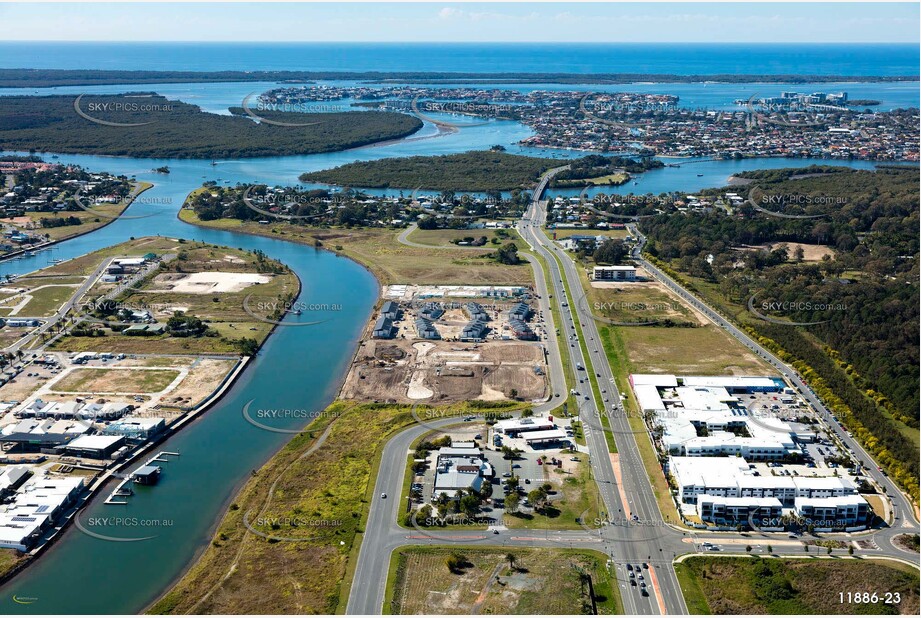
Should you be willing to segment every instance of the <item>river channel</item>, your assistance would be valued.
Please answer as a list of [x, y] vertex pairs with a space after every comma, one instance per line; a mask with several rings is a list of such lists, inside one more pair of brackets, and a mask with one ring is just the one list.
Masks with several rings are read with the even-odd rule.
[[[118, 517], [125, 521], [104, 526], [106, 535], [128, 539], [151, 537], [146, 540], [113, 541], [94, 538], [71, 526], [48, 552], [0, 589], [0, 612], [7, 614], [139, 613], [162, 593], [208, 544], [216, 523], [245, 479], [290, 439], [292, 434], [264, 430], [246, 421], [242, 411], [248, 401], [259, 407], [319, 411], [334, 399], [362, 328], [378, 296], [378, 283], [362, 266], [332, 253], [280, 240], [199, 228], [180, 222], [175, 215], [187, 194], [208, 179], [231, 185], [239, 183], [297, 184], [297, 174], [353, 161], [399, 156], [446, 154], [502, 144], [511, 152], [548, 156], [550, 152], [519, 148], [516, 143], [531, 131], [513, 122], [496, 122], [436, 137], [434, 127], [426, 126], [418, 135], [390, 144], [322, 155], [215, 161], [114, 158], [96, 156], [62, 155], [55, 161], [81, 165], [87, 169], [128, 175], [155, 185], [126, 211], [126, 217], [90, 234], [67, 241], [37, 255], [0, 264], [0, 275], [25, 273], [48, 266], [51, 259], [68, 259], [139, 236], [158, 234], [260, 251], [289, 265], [302, 281], [301, 303], [335, 305], [342, 309], [288, 317], [292, 322], [326, 320], [321, 326], [279, 327], [242, 376], [217, 405], [163, 444], [162, 449], [182, 454], [168, 463], [159, 486], [139, 489], [126, 506], [105, 505], [98, 498], [78, 515], [83, 522]], [[683, 161], [680, 168], [663, 168], [643, 175], [622, 192], [696, 191], [703, 187], [722, 186], [732, 173], [745, 169], [801, 166], [821, 161], [762, 159], [741, 161]], [[216, 95], [227, 105], [234, 105], [253, 89], [253, 84], [185, 85], [184, 89], [200, 88], [204, 100]], [[297, 430], [310, 421], [308, 417], [274, 421], [279, 429]], [[172, 172], [164, 176], [151, 170], [167, 164]], [[873, 167], [867, 162], [840, 163], [857, 167]], [[555, 156], [570, 157], [581, 153], [556, 151]]]

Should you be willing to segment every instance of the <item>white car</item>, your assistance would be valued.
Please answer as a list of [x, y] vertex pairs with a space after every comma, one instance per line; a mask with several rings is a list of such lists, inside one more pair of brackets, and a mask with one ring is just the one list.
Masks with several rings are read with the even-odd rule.
[[387, 498], [387, 494], [386, 493], [382, 493], [381, 496], [382, 499], [386, 499]]

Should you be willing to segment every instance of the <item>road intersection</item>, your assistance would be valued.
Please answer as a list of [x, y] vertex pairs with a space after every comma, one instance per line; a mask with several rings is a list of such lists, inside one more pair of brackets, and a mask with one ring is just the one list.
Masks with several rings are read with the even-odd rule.
[[[746, 555], [741, 547], [751, 547], [751, 553], [803, 557], [803, 542], [790, 540], [786, 534], [691, 531], [663, 519], [636, 441], [650, 439], [631, 427], [590, 309], [569, 296], [566, 287], [577, 295], [583, 288], [575, 262], [541, 230], [546, 220], [546, 204], [540, 200], [551, 177], [563, 167], [547, 172], [534, 192], [534, 199], [516, 229], [547, 267], [546, 276], [541, 261], [522, 253], [534, 268], [539, 305], [547, 323], [547, 354], [552, 390], [550, 400], [533, 408], [538, 414], [556, 409], [566, 399], [567, 385], [555, 329], [559, 327], [562, 341], [569, 342], [570, 369], [581, 366], [596, 376], [602, 401], [587, 382], [578, 395], [580, 419], [596, 418], [603, 413], [608, 422], [583, 422], [591, 466], [605, 509], [601, 521], [582, 522], [582, 530], [535, 530], [509, 529], [499, 524], [489, 529], [441, 529], [434, 535], [398, 524], [404, 499], [402, 494], [408, 458], [413, 442], [433, 429], [458, 424], [456, 417], [413, 426], [396, 434], [384, 447], [347, 607], [347, 614], [378, 614], [382, 612], [392, 551], [404, 546], [447, 545], [497, 547], [563, 547], [599, 550], [608, 556], [627, 614], [688, 614], [688, 610], [673, 565], [677, 557], [697, 553], [705, 542], [727, 549], [726, 553]], [[917, 556], [893, 545], [895, 535], [919, 531], [912, 506], [888, 478], [868, 467], [869, 472], [894, 500], [895, 518], [891, 526], [857, 535], [823, 535], [822, 539], [870, 540], [869, 547], [858, 550], [857, 557], [892, 558], [917, 564]], [[779, 369], [823, 415], [829, 413], [793, 371], [642, 257], [641, 252], [645, 238], [631, 225], [630, 230], [639, 241], [631, 257], [681, 297]], [[629, 567], [648, 563], [652, 594], [641, 596], [638, 588], [630, 586]], [[836, 431], [845, 443], [871, 463], [872, 459], [842, 432]], [[618, 450], [614, 457], [609, 451], [604, 432], [611, 431]], [[563, 323], [555, 325], [550, 303], [552, 293]], [[848, 552], [837, 550], [832, 553], [844, 558]], [[399, 241], [409, 243], [404, 232]]]

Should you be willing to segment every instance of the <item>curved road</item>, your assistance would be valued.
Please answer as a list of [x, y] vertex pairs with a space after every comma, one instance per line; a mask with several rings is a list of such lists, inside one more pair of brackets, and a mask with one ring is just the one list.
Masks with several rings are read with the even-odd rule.
[[[568, 350], [573, 368], [578, 363], [597, 374], [599, 389], [611, 390], [599, 402], [586, 382], [580, 393], [580, 417], [585, 421], [605, 413], [617, 446], [620, 474], [616, 476], [600, 422], [583, 422], [593, 473], [606, 509], [601, 527], [585, 525], [584, 530], [554, 531], [509, 530], [500, 524], [489, 530], [420, 530], [398, 526], [407, 460], [412, 442], [433, 428], [458, 423], [457, 418], [408, 427], [390, 440], [384, 448], [347, 607], [347, 614], [381, 614], [391, 555], [396, 548], [409, 545], [442, 545], [454, 543], [465, 546], [575, 547], [598, 550], [609, 554], [627, 614], [688, 614], [673, 566], [674, 558], [698, 551], [698, 543], [707, 540], [725, 547], [752, 545], [752, 553], [767, 554], [766, 548], [771, 545], [774, 555], [803, 556], [802, 543], [781, 533], [709, 533], [685, 530], [663, 521], [635, 440], [649, 437], [634, 432], [628, 421], [590, 309], [567, 297], [564, 280], [574, 292], [582, 289], [576, 265], [541, 229], [546, 219], [545, 204], [539, 201], [549, 179], [559, 169], [548, 172], [534, 192], [535, 198], [517, 228], [523, 239], [546, 261], [555, 301], [564, 319], [560, 327], [563, 340], [574, 342]], [[861, 535], [825, 535], [821, 538], [869, 539], [876, 547], [857, 551], [860, 556], [898, 559], [916, 564], [918, 555], [898, 549], [891, 542], [895, 535], [919, 530], [910, 504], [887, 478], [870, 470], [874, 479], [887, 489], [895, 504], [895, 520], [891, 527]], [[645, 240], [632, 225], [630, 230], [639, 240], [632, 256], [673, 291], [782, 371], [823, 415], [829, 413], [792, 370], [640, 256]], [[524, 254], [534, 268], [540, 307], [547, 322], [548, 361], [554, 394], [562, 394], [566, 387], [543, 268], [532, 256]], [[646, 598], [628, 584], [627, 564], [649, 563], [652, 594]], [[835, 423], [829, 423], [843, 441], [872, 461]], [[586, 359], [576, 339], [575, 319], [579, 320], [588, 353]], [[408, 240], [412, 227], [400, 234], [399, 241], [410, 246], [434, 248]], [[556, 396], [534, 410], [548, 411], [557, 407]]]

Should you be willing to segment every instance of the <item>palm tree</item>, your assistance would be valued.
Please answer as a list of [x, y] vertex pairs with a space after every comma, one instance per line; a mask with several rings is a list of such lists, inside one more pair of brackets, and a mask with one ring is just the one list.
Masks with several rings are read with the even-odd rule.
[[507, 553], [505, 557], [505, 560], [509, 563], [510, 569], [514, 570], [514, 565], [517, 559], [515, 555], [511, 553]]

